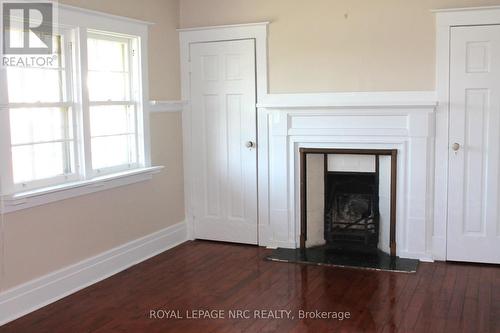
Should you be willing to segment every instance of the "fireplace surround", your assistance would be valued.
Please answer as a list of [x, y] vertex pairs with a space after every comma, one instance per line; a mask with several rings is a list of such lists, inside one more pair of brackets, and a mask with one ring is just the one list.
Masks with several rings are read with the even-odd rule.
[[[300, 174], [300, 149], [358, 149], [397, 150], [397, 181], [396, 207], [397, 228], [395, 232], [397, 257], [425, 260], [432, 260], [433, 222], [433, 201], [434, 137], [435, 105], [421, 102], [413, 99], [412, 94], [403, 94], [408, 101], [394, 103], [373, 99], [373, 103], [366, 102], [365, 95], [360, 94], [360, 105], [354, 102], [344, 105], [344, 101], [324, 101], [311, 95], [311, 99], [303, 98], [296, 101], [288, 98], [269, 101], [258, 106], [259, 157], [258, 161], [259, 179], [259, 244], [273, 248], [292, 249], [300, 249], [301, 219]], [[390, 96], [400, 96], [394, 92]]]

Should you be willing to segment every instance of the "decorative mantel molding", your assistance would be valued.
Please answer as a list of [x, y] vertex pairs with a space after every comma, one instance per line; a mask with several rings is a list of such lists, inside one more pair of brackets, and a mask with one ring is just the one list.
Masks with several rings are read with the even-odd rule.
[[[259, 183], [259, 244], [270, 247], [297, 248], [300, 240], [299, 165], [299, 148], [346, 149], [397, 149], [398, 153], [397, 206], [397, 252], [399, 256], [427, 261], [433, 259], [431, 244], [433, 185], [432, 171], [434, 167], [434, 129], [436, 102], [432, 99], [433, 93], [419, 93], [397, 93], [390, 98], [382, 93], [308, 94], [294, 95], [289, 99], [276, 100], [276, 95], [271, 95], [267, 101], [259, 104], [258, 118], [259, 156], [258, 161]], [[406, 99], [402, 96], [413, 96], [413, 99]], [[331, 97], [344, 97], [333, 101]]]
[[350, 108], [415, 108], [428, 108], [437, 106], [437, 99], [435, 91], [394, 91], [390, 92], [353, 92], [331, 93], [281, 94], [268, 94], [263, 97], [256, 106], [259, 108]]

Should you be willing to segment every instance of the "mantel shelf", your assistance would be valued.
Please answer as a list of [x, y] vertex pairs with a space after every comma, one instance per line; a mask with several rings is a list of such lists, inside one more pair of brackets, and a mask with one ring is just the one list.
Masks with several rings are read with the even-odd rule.
[[262, 108], [418, 108], [435, 109], [437, 105], [437, 98], [435, 92], [431, 91], [404, 92], [397, 91], [395, 92], [356, 92], [334, 93], [291, 94], [269, 94], [265, 96], [257, 103], [257, 107]]

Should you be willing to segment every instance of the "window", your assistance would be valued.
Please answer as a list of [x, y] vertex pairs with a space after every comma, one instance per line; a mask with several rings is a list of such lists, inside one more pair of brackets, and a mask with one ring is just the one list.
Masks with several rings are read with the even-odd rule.
[[[20, 191], [24, 188], [44, 186], [56, 182], [61, 182], [77, 179], [76, 170], [74, 124], [74, 110], [72, 106], [71, 81], [67, 75], [71, 75], [71, 61], [67, 54], [68, 36], [59, 34], [53, 37], [54, 44], [53, 49], [55, 61], [42, 67], [6, 66], [10, 125], [10, 138], [12, 161], [12, 176], [15, 189]], [[22, 34], [11, 31], [11, 36], [17, 39], [22, 38]]]
[[[2, 194], [13, 194], [68, 183], [91, 180], [96, 177], [130, 170], [134, 171], [149, 166], [145, 144], [143, 80], [140, 49], [148, 30], [134, 22], [129, 27], [122, 20], [111, 25], [108, 21], [100, 25], [122, 27], [127, 33], [82, 28], [77, 25], [71, 26], [71, 19], [60, 14], [65, 28], [59, 28], [53, 38], [53, 61], [42, 66], [10, 65], [0, 68], [0, 98], [6, 94], [6, 114], [0, 114], [0, 165], [2, 180]], [[12, 43], [22, 43], [22, 31], [10, 30]], [[94, 15], [93, 22], [114, 19], [103, 17], [97, 19]], [[136, 35], [128, 32], [138, 30]]]
[[88, 56], [88, 89], [90, 105], [90, 127], [92, 162], [92, 167], [95, 172], [100, 173], [106, 170], [111, 170], [132, 168], [136, 166], [138, 161], [136, 109], [134, 99], [137, 94], [137, 89], [134, 85], [133, 69], [134, 47], [131, 40], [103, 34], [92, 33], [87, 40]]

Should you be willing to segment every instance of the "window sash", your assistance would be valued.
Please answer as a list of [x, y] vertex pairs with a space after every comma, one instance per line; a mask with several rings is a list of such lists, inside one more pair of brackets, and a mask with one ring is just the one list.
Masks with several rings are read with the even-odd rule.
[[[54, 72], [58, 73], [59, 87], [57, 94], [60, 96], [58, 100], [49, 101], [35, 100], [27, 102], [11, 102], [7, 93], [6, 97], [9, 107], [16, 107], [20, 105], [27, 107], [43, 104], [53, 104], [69, 102], [73, 101], [73, 84], [72, 80], [73, 60], [71, 49], [72, 39], [72, 33], [70, 29], [61, 28], [57, 33], [57, 41], [54, 46], [56, 48], [54, 54], [58, 54], [58, 66], [52, 67], [41, 67], [37, 66], [21, 67], [9, 67], [5, 71], [13, 70], [11, 71], [30, 72], [36, 71], [41, 72]], [[8, 73], [5, 80], [7, 92], [8, 90]]]
[[8, 109], [9, 117], [11, 112], [15, 112], [18, 109], [26, 109], [57, 108], [65, 111], [60, 112], [66, 112], [65, 118], [71, 119], [72, 124], [67, 123], [67, 119], [63, 119], [63, 124], [61, 137], [57, 139], [47, 140], [38, 140], [34, 139], [27, 141], [22, 141], [17, 143], [12, 141], [12, 133], [9, 138], [10, 150], [10, 160], [14, 163], [14, 149], [21, 147], [32, 147], [45, 144], [65, 143], [69, 145], [73, 153], [66, 152], [64, 148], [62, 152], [63, 159], [61, 162], [65, 165], [63, 168], [63, 174], [51, 177], [15, 182], [14, 175], [15, 170], [12, 170], [12, 187], [17, 191], [28, 190], [43, 186], [48, 186], [79, 178], [78, 161], [77, 157], [78, 151], [77, 138], [75, 134], [75, 113], [70, 103], [23, 103], [10, 106]]
[[104, 32], [92, 30], [88, 30], [85, 44], [90, 39], [102, 40], [106, 41], [122, 43], [127, 45], [127, 53], [123, 55], [124, 59], [122, 59], [124, 66], [123, 70], [100, 70], [90, 69], [88, 66], [88, 62], [86, 63], [87, 67], [86, 69], [87, 75], [91, 73], [103, 73], [122, 74], [126, 79], [124, 83], [126, 88], [125, 95], [128, 98], [120, 99], [115, 99], [97, 100], [89, 98], [89, 103], [108, 103], [115, 104], [120, 102], [125, 103], [125, 102], [134, 103], [138, 98], [134, 84], [136, 84], [134, 74], [134, 67], [136, 66], [135, 55], [134, 38], [120, 36], [109, 32]]
[[[10, 102], [8, 94], [8, 78], [6, 68], [2, 77], [5, 83], [5, 94], [7, 103], [3, 120], [9, 128], [8, 135], [8, 154], [9, 160], [8, 165], [9, 169], [8, 186], [4, 186], [15, 192], [23, 191], [60, 184], [65, 182], [78, 180], [80, 176], [78, 168], [78, 150], [77, 139], [75, 132], [77, 126], [76, 121], [76, 115], [73, 100], [73, 80], [72, 76], [74, 70], [71, 46], [72, 40], [72, 35], [71, 30], [65, 29], [59, 29], [60, 41], [60, 48], [57, 53], [60, 58], [59, 63], [57, 67], [38, 68], [13, 68], [10, 70], [21, 71], [35, 71], [59, 72], [59, 91], [56, 93], [60, 96], [59, 101], [45, 102]], [[62, 129], [65, 133], [63, 138], [54, 140], [32, 140], [29, 142], [13, 143], [10, 125], [10, 113], [16, 111], [16, 109], [42, 109], [44, 108], [56, 108], [65, 109], [73, 123]], [[38, 145], [53, 143], [59, 142], [71, 145], [72, 154], [68, 154], [63, 147], [62, 153], [63, 159], [63, 172], [68, 171], [68, 166], [72, 167], [70, 172], [50, 177], [17, 182], [15, 183], [13, 165], [14, 149], [21, 147], [34, 147]], [[72, 138], [68, 137], [68, 133], [73, 133]]]
[[[90, 140], [88, 149], [92, 154], [92, 140], [98, 138], [109, 138], [123, 136], [133, 136], [135, 144], [133, 149], [135, 162], [122, 164], [109, 167], [105, 167], [97, 168], [92, 165], [91, 174], [94, 176], [99, 176], [106, 174], [128, 170], [137, 168], [144, 166], [140, 160], [140, 154], [139, 147], [140, 141], [138, 125], [139, 121], [138, 122], [139, 113], [137, 107], [137, 103], [125, 102], [90, 102], [89, 106], [125, 106], [132, 107], [134, 115], [133, 130], [119, 133], [99, 135], [90, 135]], [[91, 127], [89, 124], [89, 130]], [[90, 114], [90, 107], [89, 112]]]
[[[146, 165], [141, 159], [141, 148], [140, 150], [141, 141], [139, 128], [140, 120], [139, 103], [135, 102], [140, 100], [138, 93], [139, 90], [137, 86], [139, 77], [135, 78], [134, 73], [137, 73], [138, 59], [136, 55], [135, 46], [137, 38], [124, 37], [107, 32], [88, 30], [80, 39], [86, 44], [89, 39], [94, 39], [118, 42], [126, 44], [128, 53], [123, 61], [126, 65], [123, 72], [128, 75], [128, 99], [118, 100], [90, 100], [88, 93], [86, 96], [87, 100], [83, 111], [87, 113], [88, 129], [87, 139], [85, 143], [85, 149], [88, 154], [86, 155], [87, 173], [93, 177], [101, 176], [105, 174], [113, 173], [138, 168]], [[90, 132], [90, 108], [98, 106], [128, 106], [134, 108], [134, 131], [129, 133], [134, 136], [135, 145], [134, 149], [135, 153], [135, 163], [128, 163], [109, 167], [95, 168], [92, 164], [92, 139], [99, 136], [92, 136]], [[94, 71], [89, 69], [87, 61], [82, 65], [82, 71], [87, 74]], [[87, 52], [87, 45], [84, 50]]]
[[[25, 147], [28, 148], [30, 147], [35, 148], [38, 146], [55, 143], [67, 144], [67, 147], [62, 146], [61, 149], [62, 149], [61, 154], [68, 157], [66, 160], [62, 160], [63, 165], [61, 165], [63, 173], [48, 177], [27, 181], [22, 181], [15, 183], [13, 187], [16, 192], [20, 192], [47, 186], [56, 185], [71, 181], [76, 181], [80, 179], [80, 175], [75, 171], [76, 169], [74, 156], [75, 156], [74, 150], [75, 144], [75, 140], [55, 140], [51, 142], [39, 142], [32, 144], [14, 145], [12, 149]], [[73, 172], [65, 173], [65, 169], [70, 169], [71, 167]], [[68, 154], [73, 154], [72, 159], [69, 158]], [[72, 148], [74, 152], [71, 152]], [[69, 148], [70, 150], [65, 150]]]

